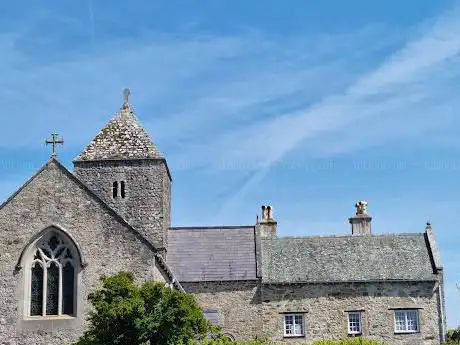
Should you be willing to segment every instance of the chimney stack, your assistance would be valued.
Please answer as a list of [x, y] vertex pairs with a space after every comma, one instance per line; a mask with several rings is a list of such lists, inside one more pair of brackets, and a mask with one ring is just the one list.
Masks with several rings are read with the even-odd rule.
[[262, 215], [261, 220], [257, 225], [257, 226], [259, 230], [260, 238], [265, 239], [273, 239], [277, 238], [277, 223], [273, 218], [273, 210], [271, 206], [262, 206]]
[[371, 235], [371, 222], [372, 218], [367, 213], [367, 201], [359, 201], [355, 204], [356, 210], [356, 214], [349, 219], [350, 224], [352, 225], [352, 235]]

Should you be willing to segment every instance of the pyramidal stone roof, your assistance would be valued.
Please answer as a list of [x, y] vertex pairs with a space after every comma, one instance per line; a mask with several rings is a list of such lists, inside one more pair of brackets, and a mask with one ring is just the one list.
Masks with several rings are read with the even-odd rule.
[[140, 123], [126, 100], [121, 109], [96, 136], [80, 155], [74, 161], [105, 160], [147, 159], [164, 158], [153, 143], [144, 127]]

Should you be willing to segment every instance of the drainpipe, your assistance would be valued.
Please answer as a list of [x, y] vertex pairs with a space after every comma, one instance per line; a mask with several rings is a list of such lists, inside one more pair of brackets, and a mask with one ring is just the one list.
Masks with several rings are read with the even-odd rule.
[[445, 339], [445, 333], [444, 314], [444, 309], [442, 289], [442, 284], [438, 284], [438, 295], [440, 307], [441, 326], [441, 343], [444, 343]]

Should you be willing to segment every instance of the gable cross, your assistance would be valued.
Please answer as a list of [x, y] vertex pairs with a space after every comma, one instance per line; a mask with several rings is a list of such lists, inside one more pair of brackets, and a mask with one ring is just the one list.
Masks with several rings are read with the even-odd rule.
[[59, 138], [59, 134], [57, 133], [52, 133], [51, 135], [51, 139], [47, 139], [45, 142], [46, 145], [52, 145], [52, 157], [55, 158], [56, 156], [56, 148], [58, 144], [64, 145], [64, 140], [61, 138]]
[[130, 90], [127, 88], [126, 87], [123, 91], [124, 103], [128, 103], [129, 98], [130, 94]]

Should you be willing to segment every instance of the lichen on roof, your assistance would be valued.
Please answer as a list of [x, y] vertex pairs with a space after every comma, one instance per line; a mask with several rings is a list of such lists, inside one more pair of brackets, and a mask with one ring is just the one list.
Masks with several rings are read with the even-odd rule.
[[141, 159], [164, 158], [153, 143], [144, 127], [140, 123], [129, 105], [126, 101], [120, 110], [95, 137], [85, 149], [76, 159], [76, 161], [124, 159]]
[[263, 282], [268, 283], [293, 283], [306, 282], [310, 283], [327, 282], [355, 282], [400, 280], [421, 281], [432, 281], [437, 279], [426, 242], [425, 234], [398, 234], [359, 236], [336, 236], [289, 238], [262, 241], [262, 262]]

